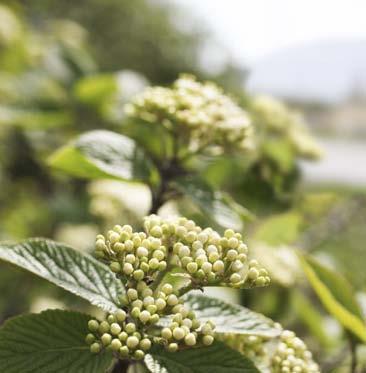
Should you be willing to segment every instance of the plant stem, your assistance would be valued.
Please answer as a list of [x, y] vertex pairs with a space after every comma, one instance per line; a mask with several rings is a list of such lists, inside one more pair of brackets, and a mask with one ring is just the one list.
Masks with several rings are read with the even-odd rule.
[[356, 373], [357, 367], [357, 344], [353, 338], [352, 336], [350, 337], [349, 338], [349, 343], [350, 347], [351, 359], [350, 373]]
[[130, 361], [125, 359], [124, 360], [120, 360], [119, 358], [114, 366], [112, 372], [110, 373], [127, 373], [128, 368], [130, 364]]

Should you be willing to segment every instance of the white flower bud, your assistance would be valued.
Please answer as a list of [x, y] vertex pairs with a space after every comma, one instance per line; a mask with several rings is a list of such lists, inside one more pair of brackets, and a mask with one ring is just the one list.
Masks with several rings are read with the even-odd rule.
[[173, 330], [173, 336], [176, 340], [180, 340], [184, 338], [186, 333], [185, 333], [183, 329], [179, 327], [178, 327]]
[[137, 256], [142, 257], [147, 257], [148, 255], [148, 249], [142, 246], [141, 246], [137, 248], [136, 252]]
[[136, 348], [139, 344], [139, 340], [138, 338], [134, 336], [131, 336], [127, 338], [126, 343], [127, 347], [131, 349], [132, 349]]
[[214, 337], [210, 335], [204, 335], [202, 339], [202, 343], [206, 346], [208, 346], [212, 344], [214, 340]]
[[110, 334], [106, 333], [104, 333], [101, 337], [101, 341], [104, 346], [108, 346], [111, 342], [112, 340], [112, 336]]
[[223, 262], [224, 261], [218, 260], [217, 260], [213, 263], [213, 267], [212, 267], [215, 272], [222, 272], [224, 270], [225, 266]]
[[176, 352], [178, 349], [178, 344], [176, 343], [170, 343], [168, 346], [168, 351], [171, 352]]
[[153, 257], [160, 261], [164, 259], [165, 257], [165, 253], [164, 255], [163, 251], [159, 250], [156, 250], [155, 252], [154, 250]]
[[151, 347], [151, 341], [147, 338], [145, 338], [140, 341], [140, 345], [138, 346], [140, 346], [142, 350], [146, 351], [150, 349]]
[[113, 351], [119, 351], [119, 350], [122, 346], [122, 344], [120, 340], [118, 339], [113, 339], [110, 344]]
[[238, 252], [236, 250], [232, 249], [228, 250], [228, 251], [226, 255], [226, 257], [229, 261], [233, 261], [236, 260], [237, 256], [238, 256]]
[[171, 329], [169, 328], [163, 328], [161, 332], [162, 339], [163, 338], [168, 340], [171, 339], [173, 334], [172, 333]]
[[242, 279], [242, 277], [237, 273], [233, 273], [230, 277], [230, 282], [234, 284], [235, 284], [239, 283]]
[[109, 236], [109, 239], [112, 244], [118, 242], [120, 238], [120, 235], [119, 234], [115, 232], [111, 232]]
[[238, 247], [239, 243], [238, 239], [234, 237], [231, 237], [228, 241], [228, 246], [233, 249], [236, 249]]
[[136, 290], [132, 288], [131, 288], [127, 290], [127, 295], [130, 301], [134, 301], [134, 300], [138, 299], [138, 294], [137, 290]]
[[258, 278], [259, 274], [258, 270], [254, 267], [250, 268], [250, 269], [248, 273], [248, 278], [251, 280], [256, 280]]
[[134, 270], [134, 269], [131, 263], [124, 263], [123, 267], [123, 271], [126, 275], [130, 275]]
[[155, 258], [153, 258], [149, 260], [149, 267], [154, 270], [156, 270], [159, 266], [159, 260]]
[[167, 283], [163, 285], [162, 290], [166, 295], [168, 295], [172, 293], [173, 292], [173, 288], [172, 285], [171, 285]]
[[186, 345], [189, 346], [194, 346], [196, 343], [196, 338], [194, 334], [193, 333], [189, 333], [185, 336], [184, 340]]
[[125, 262], [133, 264], [136, 262], [136, 258], [135, 255], [131, 254], [127, 254], [125, 257]]
[[198, 267], [197, 263], [193, 262], [189, 263], [188, 263], [187, 267], [187, 271], [192, 274], [195, 274], [193, 273], [197, 272]]
[[140, 321], [145, 324], [146, 323], [150, 320], [151, 315], [149, 311], [145, 310], [141, 312], [139, 316]]
[[158, 310], [161, 311], [165, 309], [166, 305], [166, 301], [164, 299], [160, 298], [158, 298], [155, 302], [155, 304]]
[[170, 294], [167, 298], [167, 304], [170, 306], [174, 306], [178, 303], [178, 299], [176, 295], [172, 294]]
[[203, 263], [201, 267], [203, 271], [207, 274], [211, 272], [212, 270], [212, 264], [208, 262], [204, 262], [206, 263]]
[[155, 302], [154, 298], [151, 296], [147, 296], [143, 299], [143, 303], [145, 307], [150, 306], [148, 305], [153, 305]]
[[136, 325], [133, 323], [128, 323], [127, 325], [126, 323], [125, 330], [128, 334], [131, 334], [135, 332], [136, 330]]
[[121, 332], [121, 328], [119, 324], [117, 323], [113, 323], [112, 325], [111, 323], [111, 327], [110, 330], [113, 335], [117, 335]]

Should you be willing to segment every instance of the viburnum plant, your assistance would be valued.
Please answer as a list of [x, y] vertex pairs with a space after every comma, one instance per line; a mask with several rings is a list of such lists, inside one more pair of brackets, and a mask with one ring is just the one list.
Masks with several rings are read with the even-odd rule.
[[143, 231], [135, 233], [130, 225], [117, 225], [105, 235], [97, 235], [95, 253], [99, 260], [59, 243], [42, 239], [32, 239], [16, 244], [0, 244], [0, 258], [27, 270], [85, 299], [108, 313], [102, 321], [77, 312], [58, 310], [48, 310], [38, 314], [23, 315], [9, 320], [0, 328], [0, 369], [7, 372], [91, 372], [124, 371], [130, 366], [152, 372], [229, 372], [319, 372], [318, 367], [304, 343], [291, 332], [282, 330], [281, 326], [262, 316], [243, 307], [195, 293], [209, 286], [225, 286], [235, 288], [249, 288], [268, 285], [270, 281], [267, 272], [249, 253], [240, 233], [227, 229], [222, 236], [211, 228], [203, 229], [187, 218], [165, 219], [152, 215], [145, 218]]
[[[231, 229], [228, 223], [243, 219], [248, 213], [227, 194], [210, 189], [200, 174], [201, 161], [225, 154], [248, 155], [255, 145], [251, 116], [213, 83], [201, 83], [191, 76], [182, 76], [169, 88], [159, 87], [147, 89], [125, 107], [124, 135], [108, 131], [91, 131], [56, 152], [50, 159], [51, 166], [75, 176], [90, 179], [111, 178], [145, 183], [151, 191], [151, 212], [134, 230], [127, 221], [96, 237], [94, 257], [63, 244], [45, 239], [36, 238], [17, 243], [0, 243], [0, 259], [27, 270], [86, 300], [106, 312], [104, 317], [96, 318], [74, 311], [48, 310], [38, 314], [22, 315], [9, 320], [0, 328], [0, 370], [5, 372], [126, 372], [149, 371], [154, 373], [197, 372], [250, 372], [315, 373], [320, 370], [303, 342], [292, 333], [266, 317], [241, 306], [204, 296], [201, 292], [211, 286], [239, 289], [267, 286], [270, 282], [268, 273], [251, 254], [241, 234]], [[207, 228], [202, 228], [191, 219], [180, 217], [163, 218], [158, 215], [159, 209], [167, 202], [182, 199], [189, 200], [200, 212], [199, 218]]]

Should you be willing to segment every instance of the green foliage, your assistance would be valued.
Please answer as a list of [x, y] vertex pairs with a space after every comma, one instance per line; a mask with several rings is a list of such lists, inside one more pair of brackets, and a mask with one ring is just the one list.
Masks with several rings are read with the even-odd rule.
[[298, 238], [300, 233], [300, 229], [302, 222], [302, 217], [299, 213], [295, 212], [289, 212], [275, 215], [263, 221], [259, 226], [255, 233], [254, 237], [256, 240], [265, 242], [272, 245], [289, 244], [294, 243]]
[[98, 106], [102, 106], [106, 104], [113, 96], [117, 91], [118, 87], [117, 83], [116, 78], [113, 74], [96, 74], [91, 76], [87, 76], [81, 79], [75, 84], [74, 89], [74, 93], [77, 98], [82, 102], [91, 105]]
[[33, 314], [18, 316], [8, 320], [0, 329], [0, 368], [1, 372], [16, 373], [20, 372], [29, 373], [52, 372], [87, 373], [104, 373], [112, 363], [112, 353], [105, 352], [99, 356], [90, 355], [89, 349], [84, 340], [87, 329], [88, 316], [77, 312], [54, 310], [48, 310], [38, 314]]
[[106, 178], [129, 180], [133, 178], [133, 172], [132, 161], [134, 154], [134, 142], [130, 139], [124, 136], [108, 131], [92, 131], [78, 137], [74, 142], [58, 150], [49, 160], [50, 165], [71, 175], [79, 177], [91, 179]]
[[241, 229], [243, 222], [253, 217], [251, 213], [242, 206], [236, 203], [228, 194], [216, 191], [207, 183], [203, 180], [197, 177], [183, 177], [176, 180], [174, 183], [175, 188], [182, 193], [185, 198], [180, 206], [186, 214], [187, 200], [197, 208], [199, 213], [204, 216], [204, 220], [210, 221], [213, 224], [226, 228], [231, 227], [237, 229]]
[[214, 320], [216, 328], [215, 329], [215, 333], [222, 334], [228, 333], [244, 335], [251, 335], [269, 338], [277, 337], [280, 333], [281, 329], [275, 326], [275, 323], [261, 314], [257, 313], [239, 305], [232, 304], [213, 298], [203, 295], [193, 295], [191, 294], [187, 296], [186, 303], [195, 312], [198, 319], [202, 322], [210, 320]]
[[328, 312], [338, 320], [340, 324], [362, 342], [366, 342], [366, 324], [359, 306], [356, 300], [351, 286], [342, 275], [325, 267], [313, 258], [301, 254], [300, 258], [306, 275], [312, 287]]
[[216, 341], [211, 347], [190, 349], [173, 354], [166, 352], [161, 348], [156, 348], [151, 354], [145, 357], [145, 362], [148, 368], [151, 373], [200, 373], [224, 373], [228, 372], [235, 373], [241, 373], [245, 372], [250, 373], [255, 373], [259, 372], [252, 362], [239, 353], [229, 348], [222, 343]]
[[41, 239], [31, 239], [18, 243], [0, 243], [0, 259], [7, 262], [14, 264], [62, 288], [87, 300], [91, 303], [105, 310], [112, 311], [116, 309], [118, 302], [118, 295], [123, 294], [123, 289], [120, 283], [115, 281], [114, 276], [107, 267], [90, 256], [79, 252], [63, 244], [49, 240]]

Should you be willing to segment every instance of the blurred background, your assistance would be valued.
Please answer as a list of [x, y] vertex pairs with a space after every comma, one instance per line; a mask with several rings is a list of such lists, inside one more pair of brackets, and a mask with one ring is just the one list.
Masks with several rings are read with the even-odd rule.
[[[240, 158], [230, 163], [223, 159], [206, 167], [205, 178], [218, 189], [228, 191], [255, 217], [244, 223], [244, 229], [258, 256], [263, 256], [263, 264], [270, 268], [274, 284], [269, 289], [224, 295], [264, 313], [298, 332], [315, 352], [325, 371], [342, 371], [342, 364], [348, 364], [344, 348], [344, 333], [338, 323], [326, 313], [305, 284], [290, 247], [299, 247], [312, 253], [322, 262], [345, 276], [355, 289], [360, 305], [366, 310], [366, 91], [366, 3], [362, 0], [255, 1], [215, 0], [63, 0], [0, 0], [0, 240], [16, 240], [32, 236], [44, 236], [68, 243], [82, 250], [91, 250], [96, 234], [117, 222], [136, 221], [149, 210], [150, 196], [143, 185], [133, 187], [119, 182], [99, 180], [90, 182], [69, 178], [50, 169], [46, 160], [52, 152], [79, 133], [98, 128], [120, 131], [124, 119], [120, 108], [134, 95], [148, 85], [168, 85], [183, 72], [216, 82], [245, 106], [248, 98], [270, 96], [265, 102], [272, 118], [281, 117], [284, 108], [301, 116], [321, 150], [321, 158], [306, 151], [289, 152], [283, 141], [270, 148], [270, 134], [264, 142], [262, 156], [243, 172]], [[76, 305], [74, 298], [24, 273], [0, 263], [0, 323], [11, 315], [52, 307], [87, 306], [81, 303]]]

